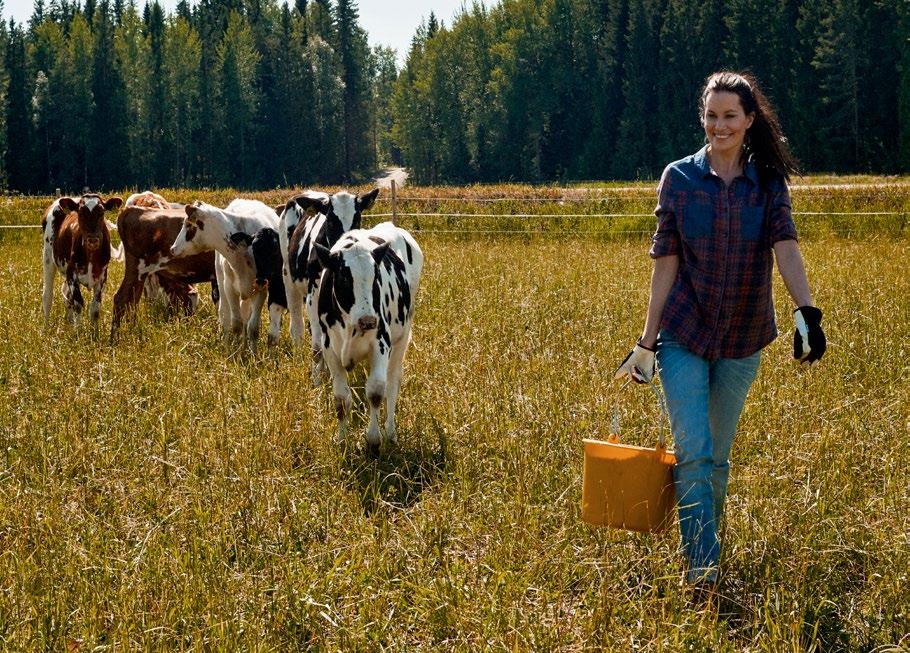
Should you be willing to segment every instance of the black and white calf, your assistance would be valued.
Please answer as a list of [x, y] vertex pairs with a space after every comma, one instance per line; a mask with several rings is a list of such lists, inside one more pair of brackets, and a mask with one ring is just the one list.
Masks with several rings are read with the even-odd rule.
[[254, 235], [263, 228], [277, 229], [278, 217], [272, 208], [258, 201], [237, 199], [223, 209], [198, 201], [185, 207], [186, 216], [182, 227], [170, 249], [171, 256], [177, 257], [215, 250], [215, 272], [220, 292], [219, 317], [224, 333], [225, 342], [230, 342], [240, 336], [246, 321], [246, 337], [251, 347], [255, 349], [259, 334], [261, 309], [266, 297], [266, 290], [255, 284], [255, 266], [250, 247]]
[[313, 294], [322, 266], [313, 248], [314, 242], [330, 249], [348, 230], [361, 228], [363, 212], [372, 207], [379, 192], [378, 188], [359, 196], [343, 191], [330, 195], [321, 192], [307, 191], [289, 200], [282, 212], [279, 233], [280, 248], [284, 264], [283, 270], [288, 310], [290, 314], [290, 335], [294, 346], [301, 346], [304, 334], [304, 310], [305, 306], [310, 323], [312, 348], [314, 353], [313, 380], [317, 383], [321, 368], [318, 329]]
[[316, 292], [320, 342], [323, 358], [331, 374], [338, 422], [338, 443], [344, 443], [352, 398], [346, 375], [359, 361], [369, 360], [370, 369], [366, 389], [370, 418], [366, 439], [370, 447], [377, 448], [381, 440], [378, 418], [379, 408], [384, 396], [386, 400], [385, 436], [393, 443], [397, 441], [395, 411], [402, 377], [404, 357], [410, 341], [415, 298], [423, 266], [423, 252], [409, 233], [389, 222], [384, 222], [369, 230], [355, 230], [343, 235], [330, 251], [317, 242], [314, 248], [323, 268]]
[[267, 343], [271, 346], [277, 344], [280, 336], [281, 318], [287, 310], [287, 301], [282, 268], [283, 261], [280, 248], [280, 241], [278, 231], [271, 228], [262, 228], [251, 239], [250, 249], [254, 260], [255, 272], [254, 286], [258, 289], [266, 289], [268, 293], [268, 309], [270, 317], [270, 326]]

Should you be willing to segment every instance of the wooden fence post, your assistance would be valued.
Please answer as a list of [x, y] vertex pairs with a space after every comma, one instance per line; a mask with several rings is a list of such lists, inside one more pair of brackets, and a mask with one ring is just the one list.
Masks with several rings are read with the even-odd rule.
[[394, 225], [397, 221], [397, 195], [396, 182], [393, 178], [390, 183], [391, 191], [391, 199], [392, 221]]

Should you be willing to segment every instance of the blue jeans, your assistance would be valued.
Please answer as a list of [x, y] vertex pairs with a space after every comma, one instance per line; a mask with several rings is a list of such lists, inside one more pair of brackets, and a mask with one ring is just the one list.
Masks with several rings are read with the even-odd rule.
[[716, 581], [720, 552], [718, 525], [722, 516], [729, 474], [729, 457], [736, 429], [748, 391], [756, 376], [761, 356], [760, 352], [744, 358], [709, 361], [693, 353], [665, 330], [658, 337], [657, 358], [660, 380], [666, 397], [677, 462], [674, 470], [683, 550], [688, 562], [688, 581], [692, 583], [701, 580]]

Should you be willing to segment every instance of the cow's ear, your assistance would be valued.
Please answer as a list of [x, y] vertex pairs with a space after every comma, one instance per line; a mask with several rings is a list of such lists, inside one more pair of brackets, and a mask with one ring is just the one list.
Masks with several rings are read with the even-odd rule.
[[194, 202], [193, 204], [189, 204], [184, 207], [184, 210], [188, 218], [192, 218], [197, 210], [198, 208]]
[[358, 211], [370, 210], [374, 204], [379, 192], [379, 188], [375, 188], [375, 189], [367, 193], [357, 197], [356, 202], [356, 207]]
[[78, 207], [78, 203], [70, 197], [62, 197], [58, 199], [58, 204], [64, 211], [69, 212], [76, 211]]
[[372, 255], [376, 263], [380, 263], [384, 258], [389, 248], [389, 244], [385, 242], [372, 250]]
[[253, 239], [250, 235], [242, 232], [236, 232], [230, 235], [230, 239], [233, 244], [239, 247], [248, 247], [252, 245]]
[[310, 210], [327, 215], [329, 208], [330, 200], [326, 198], [315, 198], [304, 195], [294, 198], [294, 201], [305, 211]]
[[115, 196], [107, 199], [104, 203], [104, 207], [105, 211], [109, 211], [118, 209], [123, 203], [122, 197]]
[[338, 267], [333, 257], [332, 257], [330, 249], [318, 243], [313, 243], [317, 258], [322, 266], [325, 268], [335, 271]]
[[281, 216], [283, 212], [287, 209], [287, 203], [279, 205], [275, 205], [271, 208], [275, 211], [277, 215]]

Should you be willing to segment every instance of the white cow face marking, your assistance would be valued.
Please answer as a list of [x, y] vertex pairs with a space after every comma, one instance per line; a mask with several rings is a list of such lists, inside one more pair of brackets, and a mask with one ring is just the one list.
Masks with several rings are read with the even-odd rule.
[[203, 228], [197, 219], [187, 216], [184, 220], [180, 231], [170, 249], [170, 253], [172, 257], [187, 256], [200, 252], [202, 249], [201, 238], [198, 237], [200, 232]]
[[332, 212], [338, 219], [342, 226], [344, 231], [348, 231], [359, 226], [354, 224], [355, 218], [357, 213], [356, 200], [356, 196], [346, 192], [339, 192], [331, 197]]
[[85, 197], [85, 206], [90, 212], [94, 211], [95, 207], [97, 207], [100, 202], [100, 198], [96, 197]]

